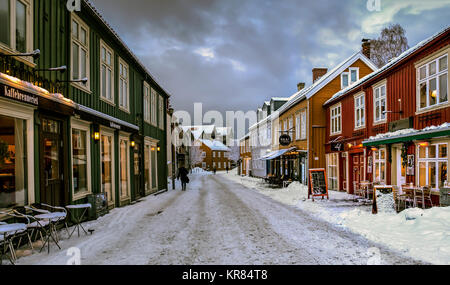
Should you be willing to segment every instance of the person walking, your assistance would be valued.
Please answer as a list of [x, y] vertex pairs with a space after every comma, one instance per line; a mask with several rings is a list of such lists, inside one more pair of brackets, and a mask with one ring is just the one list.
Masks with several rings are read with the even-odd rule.
[[189, 182], [189, 180], [188, 176], [189, 172], [184, 166], [181, 166], [178, 171], [177, 179], [180, 180], [181, 180], [182, 187], [182, 191], [186, 191], [187, 185]]
[[215, 176], [217, 171], [217, 170], [215, 166], [213, 172]]
[[229, 167], [227, 165], [226, 169], [227, 175], [229, 172]]

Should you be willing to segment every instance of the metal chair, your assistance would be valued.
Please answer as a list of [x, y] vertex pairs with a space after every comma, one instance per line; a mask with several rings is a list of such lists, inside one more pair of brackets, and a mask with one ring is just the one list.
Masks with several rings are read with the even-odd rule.
[[59, 213], [58, 217], [56, 217], [48, 222], [50, 222], [50, 227], [52, 227], [52, 230], [55, 234], [57, 240], [59, 240], [59, 238], [57, 234], [57, 226], [62, 225], [65, 229], [69, 237], [70, 235], [69, 228], [67, 222], [67, 211], [65, 208], [61, 207], [52, 206], [45, 204], [35, 204], [33, 205], [25, 208], [33, 212], [40, 214], [44, 214]]
[[[29, 233], [27, 229], [27, 225], [30, 224], [30, 220], [27, 218], [20, 215], [16, 215], [13, 211], [10, 212], [0, 212], [0, 214], [8, 217], [14, 220], [21, 219], [26, 220], [26, 223], [11, 224], [13, 226], [17, 225], [20, 227], [17, 229], [11, 230], [3, 234], [3, 248], [2, 253], [0, 259], [2, 259], [3, 255], [6, 255], [7, 249], [9, 249], [10, 255], [9, 260], [13, 265], [17, 259], [16, 250], [20, 248], [22, 241], [24, 237], [28, 239], [28, 243], [32, 249], [32, 244], [31, 239]], [[19, 240], [15, 249], [14, 247], [14, 242], [18, 238]], [[2, 223], [4, 226], [9, 224]]]
[[400, 187], [396, 186], [394, 188], [393, 186], [393, 191], [394, 201], [397, 213], [398, 212], [400, 212], [400, 208], [402, 201], [405, 209], [406, 207], [406, 195], [404, 194], [400, 194]]
[[405, 202], [405, 208], [415, 207], [415, 195], [414, 190], [406, 190], [406, 189], [411, 187], [411, 185], [407, 184], [403, 184], [401, 190], [402, 188], [402, 192], [401, 195], [403, 198]]
[[417, 205], [421, 204], [423, 210], [424, 209], [425, 209], [428, 201], [432, 208], [433, 206], [433, 204], [431, 196], [432, 195], [431, 188], [430, 186], [425, 186], [421, 188], [423, 189], [415, 189], [414, 201], [415, 205]]
[[[39, 234], [40, 237], [43, 242], [45, 241], [44, 237], [47, 238], [51, 230], [50, 227], [50, 223], [49, 221], [41, 220], [38, 219], [33, 216], [24, 214], [19, 212], [15, 210], [14, 213], [19, 216], [21, 216], [25, 218], [28, 218], [30, 222], [27, 226], [27, 230], [30, 232], [29, 235], [31, 238], [31, 242], [33, 239], [33, 235], [35, 235], [34, 241], [35, 240], [36, 240]], [[34, 249], [32, 244], [30, 241], [31, 250], [34, 251]]]

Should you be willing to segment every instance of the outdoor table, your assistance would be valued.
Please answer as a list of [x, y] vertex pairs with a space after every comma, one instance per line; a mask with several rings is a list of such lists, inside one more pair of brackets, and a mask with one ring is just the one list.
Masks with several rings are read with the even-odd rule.
[[47, 233], [45, 239], [44, 243], [40, 251], [41, 253], [43, 249], [44, 249], [47, 244], [48, 247], [48, 253], [50, 253], [50, 238], [52, 239], [59, 249], [61, 249], [56, 238], [55, 237], [57, 234], [56, 230], [56, 226], [55, 226], [57, 222], [66, 217], [66, 214], [62, 212], [55, 212], [51, 213], [43, 214], [35, 216], [36, 219], [47, 221], [50, 223], [50, 233]]
[[[72, 232], [69, 236], [70, 239], [71, 237], [75, 231], [76, 230], [78, 230], [78, 237], [80, 237], [80, 226], [87, 236], [88, 233], [84, 228], [81, 223], [88, 209], [92, 208], [92, 205], [88, 203], [89, 204], [72, 205], [66, 206], [67, 209], [71, 215], [74, 223], [75, 224], [74, 228]], [[75, 211], [77, 210], [83, 210], [81, 211]]]
[[17, 257], [13, 246], [12, 241], [17, 233], [21, 233], [27, 230], [26, 224], [17, 223], [15, 224], [8, 224], [0, 225], [0, 235], [3, 235], [4, 241], [4, 248], [0, 256], [0, 261], [3, 257], [3, 253], [6, 249], [7, 245], [9, 247], [11, 256], [9, 257], [8, 258], [12, 264], [15, 264], [15, 260], [17, 260]]

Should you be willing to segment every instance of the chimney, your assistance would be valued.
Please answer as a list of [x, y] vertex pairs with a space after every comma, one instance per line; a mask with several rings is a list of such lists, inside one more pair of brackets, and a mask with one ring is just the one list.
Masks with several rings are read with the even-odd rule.
[[369, 60], [371, 57], [371, 46], [370, 39], [362, 39], [362, 52]]
[[297, 85], [298, 91], [300, 91], [304, 89], [305, 87], [305, 83], [301, 82], [303, 83], [298, 83]]
[[315, 82], [323, 76], [328, 72], [328, 69], [326, 68], [315, 68], [312, 70], [313, 78], [313, 83]]

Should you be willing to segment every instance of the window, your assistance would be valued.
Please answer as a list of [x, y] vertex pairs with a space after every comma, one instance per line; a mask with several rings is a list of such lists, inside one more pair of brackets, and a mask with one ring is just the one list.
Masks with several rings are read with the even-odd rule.
[[434, 60], [421, 67], [418, 69], [419, 99], [420, 104], [419, 109], [422, 109], [440, 105], [441, 104], [448, 103], [448, 57], [449, 56], [445, 55]]
[[339, 183], [338, 179], [339, 175], [338, 169], [339, 161], [339, 154], [337, 153], [327, 154], [327, 163], [328, 171], [327, 169], [328, 175], [328, 183], [329, 189], [337, 191], [339, 190]]
[[206, 158], [206, 152], [202, 152], [201, 155], [202, 158]]
[[374, 121], [375, 123], [382, 122], [386, 120], [386, 113], [385, 115], [386, 107], [386, 85], [381, 85], [383, 86], [377, 87], [374, 90]]
[[115, 194], [113, 186], [114, 168], [114, 132], [102, 132], [100, 145], [101, 157], [101, 188], [103, 193], [107, 193], [108, 204], [114, 204], [115, 198]]
[[[75, 80], [87, 78], [89, 79], [89, 30], [88, 26], [79, 18], [74, 14], [72, 14], [71, 46], [71, 80]], [[80, 82], [72, 83], [76, 86], [81, 87], [89, 91], [89, 80], [85, 83]]]
[[213, 151], [213, 158], [216, 158], [216, 152]]
[[11, 208], [18, 206], [24, 206], [28, 204], [27, 173], [27, 151], [26, 147], [27, 135], [27, 125], [25, 120], [18, 119], [6, 116], [0, 115], [0, 195], [0, 209]]
[[120, 158], [119, 163], [119, 185], [120, 197], [122, 200], [128, 198], [130, 194], [129, 167], [130, 156], [129, 151], [130, 146], [129, 143], [129, 139], [122, 135], [119, 139], [119, 154]]
[[101, 98], [105, 100], [110, 103], [114, 104], [114, 54], [111, 48], [110, 48], [101, 40], [101, 48], [100, 57], [101, 55], [100, 65], [101, 75], [100, 79], [101, 83]]
[[151, 123], [150, 110], [150, 89], [149, 85], [145, 82], [144, 83], [144, 118], [145, 122], [149, 123], [149, 124]]
[[157, 126], [157, 101], [158, 96], [156, 92], [152, 87], [151, 89], [151, 123], [152, 125]]
[[365, 126], [365, 98], [364, 94], [363, 94], [356, 96], [354, 100], [355, 102], [355, 127], [356, 129], [361, 128]]
[[301, 113], [301, 130], [300, 139], [305, 140], [307, 137], [307, 114], [306, 110], [303, 110]]
[[298, 140], [300, 139], [301, 133], [301, 119], [300, 114], [297, 114], [295, 118], [295, 139]]
[[121, 59], [119, 59], [119, 107], [124, 110], [128, 112], [129, 110], [129, 68], [127, 64]]
[[292, 130], [294, 126], [293, 125], [293, 117], [290, 117], [288, 123], [288, 128], [287, 130], [289, 135], [292, 137]]
[[376, 151], [374, 151], [374, 164], [375, 168], [374, 177], [374, 182], [385, 182], [386, 180], [386, 149], [380, 149]]
[[342, 129], [341, 112], [341, 104], [335, 106], [330, 109], [331, 131], [331, 135], [333, 135], [340, 134]]
[[347, 72], [345, 72], [341, 74], [341, 89], [343, 89], [349, 86], [349, 73]]
[[31, 6], [33, 2], [32, 0], [0, 0], [0, 44], [10, 51], [16, 51], [22, 53], [30, 52], [33, 46], [32, 38], [33, 38], [32, 28], [33, 20], [32, 15], [34, 14]]
[[448, 144], [444, 143], [440, 144], [435, 144], [425, 147], [418, 146], [418, 171], [419, 175], [418, 180], [419, 186], [430, 186], [434, 189], [441, 188], [444, 186], [444, 182], [447, 181], [448, 148]]
[[90, 136], [89, 125], [84, 123], [72, 122], [72, 175], [73, 181], [72, 185], [74, 197], [81, 198], [80, 196], [84, 195], [90, 192]]
[[163, 130], [165, 129], [164, 125], [165, 121], [164, 112], [164, 98], [162, 96], [158, 96], [159, 98], [159, 105], [158, 103], [159, 109], [159, 128]]
[[359, 79], [359, 68], [351, 68], [349, 69], [350, 73], [350, 85], [351, 85], [358, 81]]

